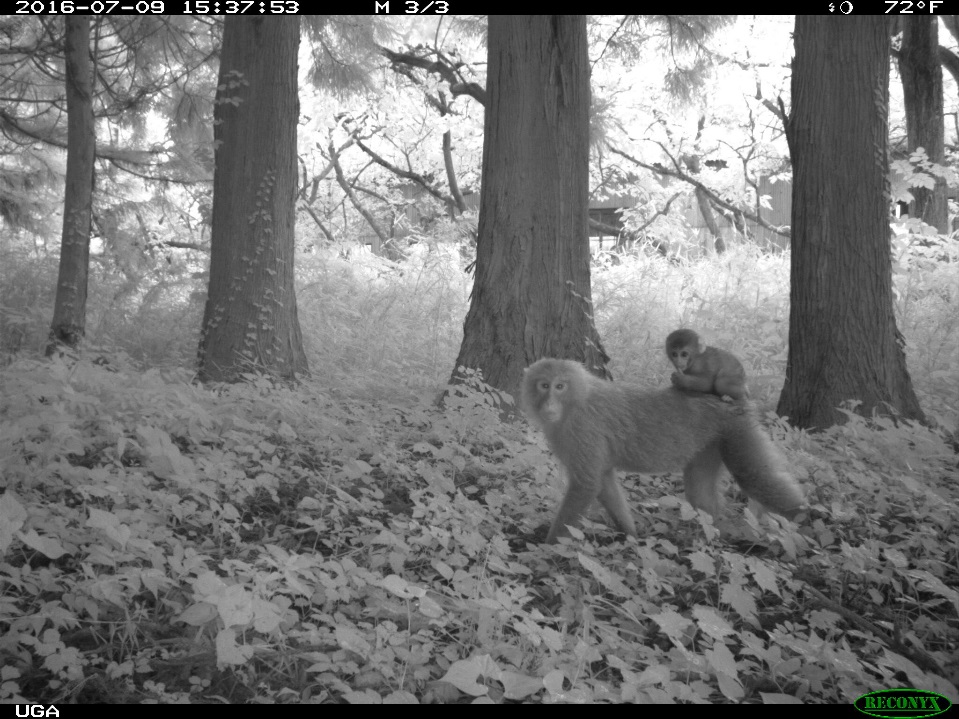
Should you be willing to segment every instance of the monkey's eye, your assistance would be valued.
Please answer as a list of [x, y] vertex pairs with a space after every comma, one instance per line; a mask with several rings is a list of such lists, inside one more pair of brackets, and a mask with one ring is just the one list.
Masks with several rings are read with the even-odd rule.
[[550, 389], [550, 385], [549, 382], [545, 381], [540, 381], [539, 386], [540, 390], [544, 391], [548, 391]]
[[555, 389], [561, 392], [565, 390], [566, 386], [567, 385], [563, 382], [557, 382], [555, 385]]

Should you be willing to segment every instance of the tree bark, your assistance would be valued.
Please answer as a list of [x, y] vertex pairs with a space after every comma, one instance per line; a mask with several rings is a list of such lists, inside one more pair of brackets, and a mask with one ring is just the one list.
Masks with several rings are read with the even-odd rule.
[[706, 192], [701, 188], [698, 187], [694, 189], [697, 202], [701, 215], [705, 221], [708, 232], [713, 238], [714, 244], [714, 248], [717, 254], [723, 254], [726, 249], [725, 243], [711, 207]]
[[489, 61], [482, 176], [475, 279], [457, 367], [480, 368], [488, 384], [515, 394], [525, 367], [541, 357], [578, 359], [602, 375], [607, 361], [592, 319], [588, 233], [588, 142], [589, 72], [585, 16], [490, 16], [488, 44]]
[[294, 286], [294, 228], [296, 185], [296, 128], [298, 119], [297, 56], [299, 41], [299, 17], [256, 18], [229, 16], [225, 19], [220, 71], [214, 113], [215, 161], [210, 280], [199, 351], [199, 375], [202, 381], [237, 381], [243, 372], [263, 372], [287, 379], [308, 371], [297, 314]]
[[835, 408], [846, 399], [860, 399], [859, 411], [867, 416], [873, 411], [886, 412], [890, 407], [909, 418], [923, 418], [906, 367], [903, 344], [893, 313], [889, 228], [888, 141], [887, 115], [890, 40], [888, 22], [883, 16], [796, 17], [791, 113], [786, 130], [794, 169], [792, 222], [789, 350], [786, 381], [777, 410], [799, 426], [823, 428], [843, 421], [844, 415]]
[[454, 207], [462, 214], [466, 211], [466, 206], [465, 201], [459, 188], [454, 167], [452, 153], [451, 133], [448, 129], [443, 136], [443, 155], [447, 178]]
[[90, 60], [90, 17], [69, 14], [65, 19], [66, 39], [65, 55], [66, 61], [66, 89], [68, 120], [67, 160], [60, 262], [54, 312], [46, 355], [53, 355], [59, 343], [75, 348], [85, 333], [85, 317], [87, 296], [95, 149], [95, 133], [92, 103], [93, 85], [92, 64]]
[[[903, 87], [909, 152], [919, 147], [924, 148], [930, 162], [940, 165], [944, 164], [943, 80], [938, 47], [938, 18], [934, 16], [912, 15], [902, 17], [903, 29], [902, 46], [899, 56], [899, 68]], [[943, 178], [937, 176], [935, 188], [911, 187], [914, 199], [910, 206], [910, 216], [921, 219], [945, 235], [949, 232], [948, 219], [947, 184]]]

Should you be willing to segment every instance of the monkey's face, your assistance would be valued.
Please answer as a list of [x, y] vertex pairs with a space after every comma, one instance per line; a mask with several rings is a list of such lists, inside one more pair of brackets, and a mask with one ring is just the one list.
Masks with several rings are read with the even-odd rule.
[[688, 366], [694, 354], [691, 348], [687, 346], [676, 348], [671, 348], [668, 352], [668, 356], [670, 360], [679, 372], [684, 372]]
[[551, 379], [545, 378], [539, 379], [536, 384], [537, 397], [536, 406], [536, 411], [542, 422], [554, 424], [560, 421], [563, 416], [563, 405], [565, 394], [568, 388], [568, 383], [564, 378], [556, 377]]

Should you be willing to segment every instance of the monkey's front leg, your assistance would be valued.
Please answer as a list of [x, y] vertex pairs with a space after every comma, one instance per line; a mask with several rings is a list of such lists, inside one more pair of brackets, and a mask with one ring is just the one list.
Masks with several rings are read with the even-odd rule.
[[558, 538], [570, 536], [567, 525], [577, 526], [580, 520], [592, 502], [600, 495], [601, 485], [599, 481], [590, 481], [571, 472], [567, 472], [569, 481], [566, 493], [546, 539], [546, 543], [555, 543]]
[[677, 372], [672, 372], [671, 379], [673, 385], [682, 389], [710, 393], [713, 391], [713, 376], [689, 375]]
[[622, 488], [616, 478], [615, 469], [602, 471], [598, 482], [594, 478], [584, 479], [582, 475], [571, 474], [566, 494], [547, 537], [547, 543], [552, 543], [560, 537], [569, 536], [568, 525], [578, 526], [579, 521], [597, 497], [610, 515], [615, 525], [622, 531], [631, 536], [637, 536], [635, 525], [631, 512], [626, 502]]

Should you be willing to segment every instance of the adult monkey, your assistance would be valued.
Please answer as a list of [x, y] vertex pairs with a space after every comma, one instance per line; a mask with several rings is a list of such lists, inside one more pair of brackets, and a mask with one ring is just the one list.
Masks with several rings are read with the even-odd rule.
[[720, 481], [724, 464], [746, 493], [770, 510], [792, 519], [803, 504], [802, 491], [786, 467], [786, 460], [761, 430], [751, 407], [729, 405], [713, 395], [687, 393], [674, 388], [653, 391], [607, 382], [590, 374], [581, 364], [569, 360], [541, 359], [525, 371], [519, 402], [527, 416], [542, 428], [552, 451], [564, 465], [568, 478], [568, 489], [546, 539], [549, 544], [569, 534], [567, 525], [576, 525], [597, 497], [621, 530], [636, 537], [634, 521], [615, 473], [616, 469], [645, 473], [684, 469], [685, 493], [690, 503], [716, 517], [721, 507]]

